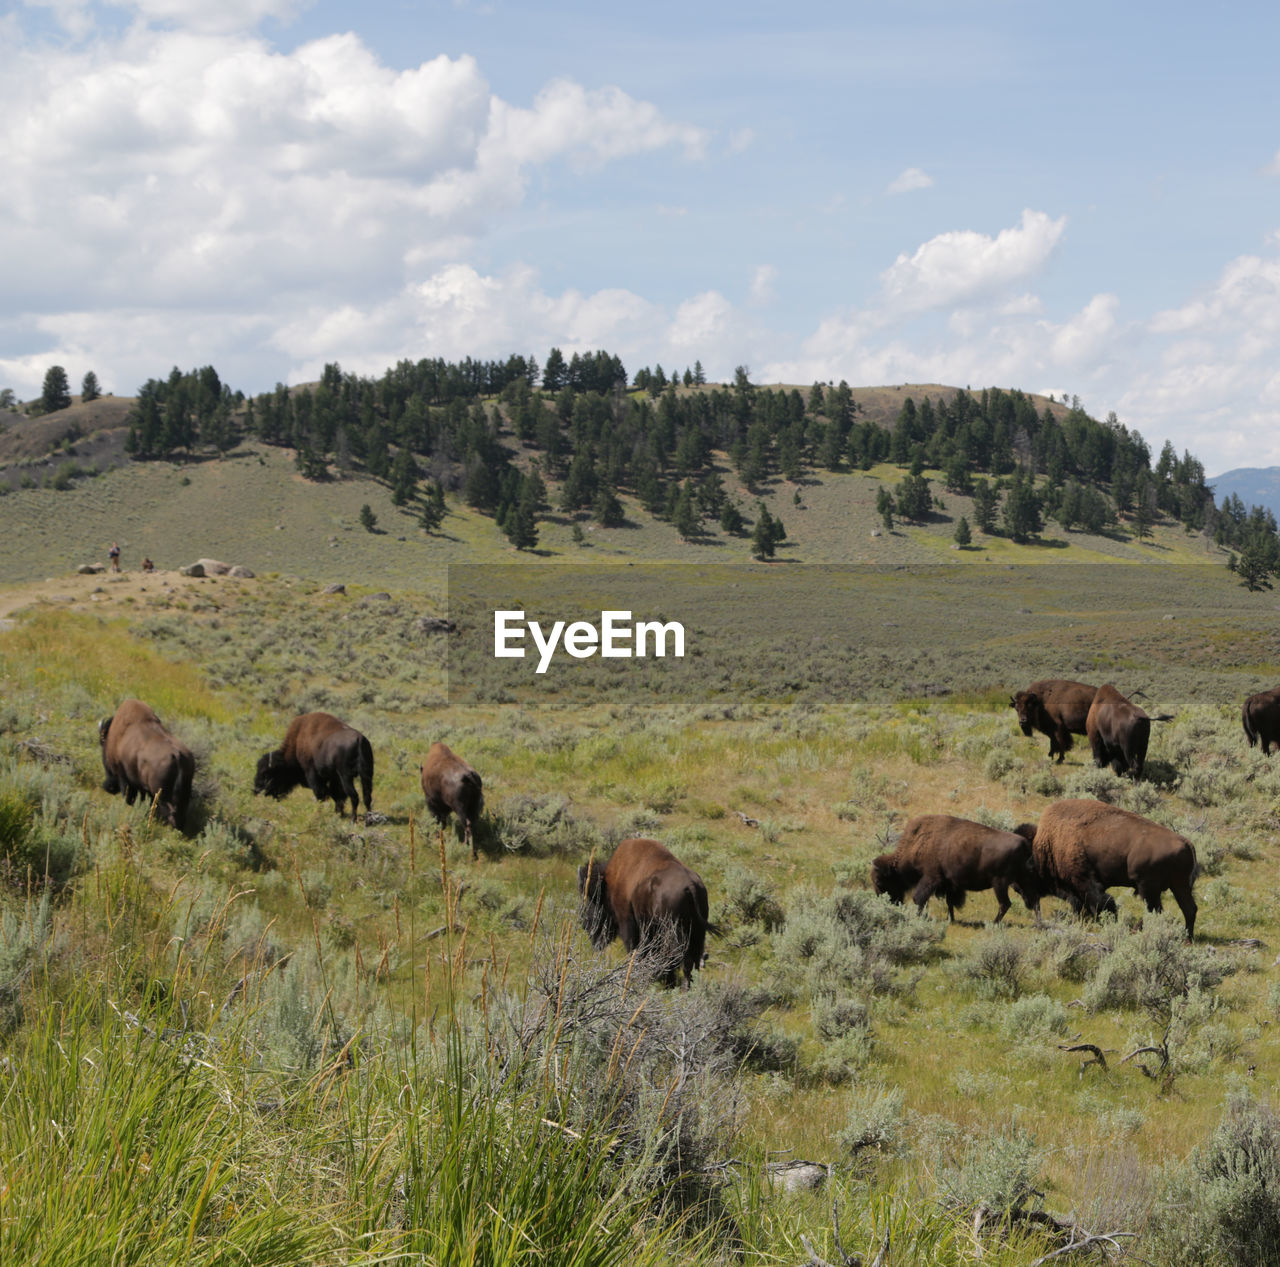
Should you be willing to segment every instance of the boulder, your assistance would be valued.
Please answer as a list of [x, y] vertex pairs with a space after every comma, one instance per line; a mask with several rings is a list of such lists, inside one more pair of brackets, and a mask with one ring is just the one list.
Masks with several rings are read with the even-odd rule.
[[325, 587], [322, 591], [323, 594], [332, 594], [345, 595], [346, 591], [344, 583], [334, 583]]
[[241, 565], [237, 565], [230, 568], [228, 575], [233, 578], [242, 579], [255, 579], [255, 573], [249, 569]]
[[77, 569], [77, 573], [83, 575], [95, 575], [106, 571], [106, 565], [95, 563], [83, 563]]
[[203, 575], [210, 576], [228, 575], [232, 570], [232, 565], [209, 558], [201, 558], [195, 564], [203, 568]]
[[179, 568], [180, 574], [187, 577], [203, 577], [206, 575], [204, 567], [202, 563], [198, 562], [185, 566]]
[[827, 1181], [830, 1171], [828, 1165], [802, 1160], [795, 1160], [784, 1162], [771, 1162], [766, 1164], [766, 1174], [771, 1184], [790, 1192], [812, 1190], [822, 1187]]

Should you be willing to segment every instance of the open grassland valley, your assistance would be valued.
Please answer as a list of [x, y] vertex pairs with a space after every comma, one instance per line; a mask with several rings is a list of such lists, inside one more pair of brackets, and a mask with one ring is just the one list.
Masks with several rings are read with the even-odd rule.
[[[705, 581], [698, 647], [680, 665], [587, 663], [465, 682], [453, 614], [440, 590], [327, 588], [298, 578], [108, 578], [11, 612], [0, 633], [0, 1262], [8, 1264], [847, 1264], [1103, 1262], [1228, 1264], [1280, 1262], [1280, 757], [1246, 741], [1241, 703], [1279, 681], [1275, 597], [1206, 568], [868, 569], [822, 580], [823, 605], [786, 568], [758, 569], [744, 625], [729, 582]], [[1136, 815], [1194, 849], [1194, 937], [1167, 884], [1157, 912], [1125, 882], [1073, 902], [1046, 890], [1037, 918], [1016, 884], [1001, 922], [991, 887], [896, 903], [872, 885], [873, 860], [903, 846], [921, 815], [965, 818], [1016, 848], [1055, 805], [1080, 801]], [[1046, 733], [1022, 734], [1010, 697], [1050, 677], [1115, 687], [1155, 719], [1141, 772], [1096, 766], [1084, 734], [1052, 761]], [[620, 841], [659, 841], [687, 895], [706, 887], [706, 949], [683, 971], [678, 920], [640, 940], [590, 902]], [[367, 739], [370, 794], [311, 767], [290, 722], [315, 712], [347, 723], [314, 744]], [[479, 775], [484, 796], [467, 811], [454, 783], [424, 788], [423, 763], [438, 742]], [[154, 797], [127, 744], [169, 770]]]

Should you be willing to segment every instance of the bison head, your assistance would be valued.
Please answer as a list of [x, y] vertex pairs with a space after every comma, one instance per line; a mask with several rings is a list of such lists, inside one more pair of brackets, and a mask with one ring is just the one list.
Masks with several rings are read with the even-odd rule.
[[303, 774], [297, 764], [286, 761], [281, 749], [265, 754], [258, 760], [254, 782], [254, 794], [264, 794], [280, 800], [303, 781]]
[[618, 932], [617, 924], [609, 898], [603, 867], [593, 859], [578, 868], [578, 885], [581, 900], [579, 914], [581, 925], [590, 937], [594, 948], [602, 949], [611, 942]]
[[1016, 711], [1020, 727], [1024, 736], [1031, 737], [1034, 732], [1034, 724], [1041, 719], [1043, 712], [1043, 707], [1039, 696], [1032, 692], [1022, 691], [1012, 697], [1010, 702]]
[[908, 884], [892, 854], [882, 854], [872, 861], [872, 876], [874, 893], [887, 895], [894, 904], [902, 904]]

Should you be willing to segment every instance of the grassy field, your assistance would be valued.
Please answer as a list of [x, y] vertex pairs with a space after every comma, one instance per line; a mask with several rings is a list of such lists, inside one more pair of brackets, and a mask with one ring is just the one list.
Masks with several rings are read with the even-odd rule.
[[[373, 1262], [413, 1253], [430, 1262], [804, 1262], [803, 1235], [834, 1262], [833, 1198], [846, 1247], [873, 1257], [889, 1232], [895, 1261], [1029, 1263], [1058, 1243], [1018, 1215], [1043, 1206], [1093, 1232], [1132, 1231], [1135, 1261], [1246, 1262], [1277, 1214], [1265, 1144], [1280, 1134], [1265, 1097], [1280, 1073], [1278, 770], [1242, 738], [1239, 700], [1280, 677], [1273, 595], [1246, 593], [1221, 566], [1095, 566], [1076, 548], [1000, 558], [1073, 557], [1075, 567], [929, 566], [929, 553], [879, 566], [723, 566], [724, 548], [663, 543], [663, 526], [618, 530], [537, 559], [616, 566], [529, 569], [481, 517], [451, 513], [445, 538], [427, 539], [361, 482], [301, 489], [268, 450], [218, 463], [107, 474], [68, 494], [26, 489], [0, 503], [61, 535], [21, 576], [65, 572], [66, 528], [174, 563], [209, 554], [268, 573], [261, 580], [77, 577], [11, 587], [0, 645], [0, 848], [7, 878], [1, 909], [0, 1259], [29, 1262]], [[1010, 827], [1064, 796], [1101, 797], [1177, 828], [1194, 840], [1202, 868], [1196, 943], [1119, 891], [1120, 921], [1082, 924], [1052, 900], [1041, 931], [1019, 903], [997, 930], [992, 896], [978, 893], [951, 927], [939, 902], [924, 921], [869, 894], [867, 866], [910, 815], [944, 811]], [[616, 946], [598, 956], [576, 926], [575, 867], [628, 834], [656, 835], [705, 877], [721, 934], [688, 995], [645, 989]], [[1048, 673], [1116, 684], [1176, 719], [1155, 728], [1146, 779], [1135, 784], [1093, 768], [1082, 740], [1059, 768], [1015, 728], [1009, 692]], [[686, 661], [557, 663], [546, 676], [487, 655], [493, 604], [573, 619], [612, 604], [689, 623]], [[352, 827], [304, 793], [266, 804], [251, 795], [252, 767], [298, 711], [333, 710], [369, 735], [376, 753], [375, 822]], [[185, 836], [102, 793], [96, 722], [128, 694], [146, 699], [198, 755], [197, 798]], [[487, 808], [478, 863], [453, 835], [425, 827], [417, 763], [442, 738], [484, 774]], [[856, 474], [804, 491], [805, 511], [785, 517], [795, 557], [843, 564], [835, 524], [862, 522]], [[819, 1195], [773, 1190], [763, 1163], [794, 1158], [832, 1167]], [[1108, 546], [1184, 560], [1197, 546], [1168, 531], [1154, 546]], [[365, 500], [389, 526], [385, 537], [355, 526]], [[1104, 1050], [1106, 1069], [1064, 1049], [1079, 1042]], [[451, 637], [423, 620], [450, 614]]]

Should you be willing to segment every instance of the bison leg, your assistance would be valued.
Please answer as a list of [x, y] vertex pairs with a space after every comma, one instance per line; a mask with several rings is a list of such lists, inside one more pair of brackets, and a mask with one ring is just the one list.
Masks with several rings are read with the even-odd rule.
[[1095, 736], [1089, 739], [1095, 766], [1099, 768], [1104, 768], [1110, 762], [1106, 744], [1099, 737]]
[[[935, 877], [924, 876], [916, 886], [912, 894], [912, 899], [917, 905], [918, 914], [922, 915], [929, 900], [935, 893], [939, 887], [939, 880]], [[949, 918], [953, 918], [950, 899], [948, 896], [948, 904]]]
[[1188, 942], [1193, 940], [1194, 927], [1198, 908], [1194, 899], [1190, 883], [1179, 883], [1171, 887], [1171, 891], [1183, 915], [1186, 926]]
[[1004, 880], [998, 879], [993, 882], [992, 888], [998, 902], [998, 911], [994, 923], [999, 924], [1003, 919], [1010, 908], [1010, 903], [1008, 895], [1008, 884]]

